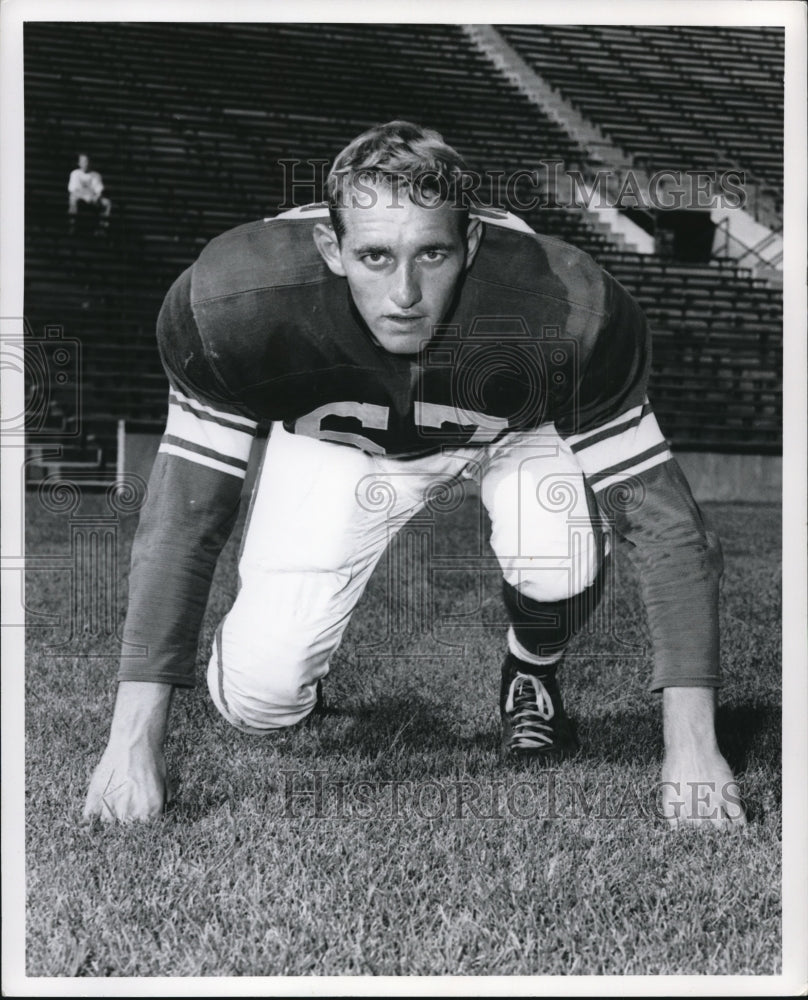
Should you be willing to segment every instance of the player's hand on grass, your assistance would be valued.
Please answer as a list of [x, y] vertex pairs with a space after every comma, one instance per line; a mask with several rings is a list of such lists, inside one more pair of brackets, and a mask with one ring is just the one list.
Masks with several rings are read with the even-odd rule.
[[661, 813], [671, 827], [703, 827], [727, 830], [744, 826], [746, 819], [739, 786], [728, 764], [720, 754], [709, 759], [702, 757], [699, 761], [666, 760], [663, 766], [661, 796]]
[[727, 762], [718, 749], [714, 727], [715, 711], [715, 691], [709, 688], [666, 688], [663, 694], [665, 752], [662, 773], [660, 813], [672, 828], [694, 827], [728, 830], [746, 825], [745, 810], [741, 799], [739, 786]]
[[122, 682], [119, 687], [108, 745], [91, 779], [83, 814], [86, 822], [97, 818], [107, 822], [153, 819], [162, 813], [170, 797], [163, 747], [167, 726], [172, 690], [171, 685], [145, 682]]
[[162, 749], [156, 752], [148, 746], [138, 745], [119, 747], [110, 742], [92, 776], [83, 813], [86, 822], [96, 818], [109, 822], [115, 821], [150, 820], [160, 815], [165, 808], [167, 797], [166, 764]]

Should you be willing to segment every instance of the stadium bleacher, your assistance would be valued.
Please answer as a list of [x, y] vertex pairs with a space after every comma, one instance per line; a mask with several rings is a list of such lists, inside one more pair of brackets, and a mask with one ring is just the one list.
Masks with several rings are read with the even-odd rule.
[[[281, 161], [329, 160], [345, 142], [373, 122], [404, 116], [437, 127], [479, 171], [533, 169], [543, 157], [580, 164], [587, 154], [487, 62], [456, 25], [66, 23], [28, 22], [25, 27], [26, 172], [26, 315], [35, 332], [56, 323], [84, 346], [79, 444], [114, 467], [116, 421], [121, 416], [160, 430], [167, 389], [153, 342], [154, 321], [166, 289], [212, 236], [232, 226], [273, 213], [287, 195]], [[783, 120], [776, 82], [779, 37], [775, 31], [721, 31], [721, 54], [705, 59], [713, 29], [650, 29], [630, 46], [615, 27], [534, 29], [531, 49], [524, 25], [502, 30], [542, 65], [552, 83], [565, 79], [590, 117], [632, 151], [678, 167], [741, 165], [775, 187], [782, 157], [774, 140]], [[580, 209], [544, 208], [527, 215], [534, 227], [587, 249], [640, 299], [655, 330], [654, 392], [660, 421], [675, 445], [692, 449], [776, 453], [780, 445], [781, 294], [726, 261], [688, 267], [619, 249]], [[67, 233], [65, 187], [78, 150], [87, 151], [104, 178], [114, 209], [109, 234]], [[686, 109], [669, 78], [688, 71], [696, 81]], [[735, 109], [736, 81], [746, 65], [744, 109]], [[70, 398], [68, 386], [53, 394], [54, 420]]]
[[783, 28], [724, 28], [615, 25], [611, 26], [499, 25], [500, 34], [544, 77], [629, 151], [646, 156], [654, 169], [740, 169], [772, 191], [782, 193], [783, 133]]

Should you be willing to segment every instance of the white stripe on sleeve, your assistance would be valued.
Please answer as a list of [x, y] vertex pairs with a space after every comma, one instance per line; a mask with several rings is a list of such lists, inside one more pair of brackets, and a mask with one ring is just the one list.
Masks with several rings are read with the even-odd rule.
[[184, 394], [173, 386], [169, 397], [170, 403], [175, 401], [201, 415], [205, 414], [226, 424], [236, 424], [242, 426], [247, 430], [254, 432], [257, 426], [256, 422], [240, 415], [219, 411], [212, 407]]
[[256, 423], [240, 416], [217, 410], [172, 390], [169, 399], [169, 408], [167, 424], [158, 451], [183, 458], [203, 466], [244, 479], [256, 427]]
[[192, 411], [173, 403], [169, 407], [169, 415], [165, 433], [174, 438], [189, 442], [214, 452], [219, 455], [246, 461], [248, 457], [254, 436], [251, 429], [240, 430], [197, 415]]
[[202, 466], [228, 474], [240, 479], [246, 479], [246, 469], [242, 469], [217, 460], [209, 456], [198, 453], [167, 442], [163, 441], [158, 449], [160, 453], [170, 454], [187, 460]]
[[627, 469], [621, 471], [590, 484], [594, 493], [597, 494], [603, 490], [617, 483], [622, 482], [646, 470], [663, 463], [671, 459], [672, 455], [668, 449], [655, 455]]
[[634, 420], [614, 426], [609, 431], [599, 428], [597, 434], [592, 435], [590, 445], [585, 439], [576, 443], [573, 448], [579, 463], [587, 475], [596, 475], [624, 463], [629, 459], [645, 455], [649, 450], [666, 443], [653, 413], [649, 411], [638, 421]]
[[582, 433], [566, 437], [565, 440], [567, 444], [573, 447], [573, 450], [577, 450], [576, 445], [591, 438], [599, 438], [604, 432], [612, 430], [640, 417], [644, 407], [648, 403], [646, 398], [646, 403], [632, 408], [626, 411], [610, 421], [600, 425], [595, 429]]

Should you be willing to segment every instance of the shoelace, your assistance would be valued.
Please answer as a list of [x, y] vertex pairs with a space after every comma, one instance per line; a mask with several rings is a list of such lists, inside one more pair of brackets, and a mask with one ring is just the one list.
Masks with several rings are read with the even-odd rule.
[[548, 724], [555, 714], [552, 700], [547, 690], [540, 679], [533, 675], [517, 673], [511, 683], [505, 705], [505, 712], [510, 715], [513, 729], [512, 744], [538, 743], [547, 745], [553, 743], [554, 739], [553, 727]]

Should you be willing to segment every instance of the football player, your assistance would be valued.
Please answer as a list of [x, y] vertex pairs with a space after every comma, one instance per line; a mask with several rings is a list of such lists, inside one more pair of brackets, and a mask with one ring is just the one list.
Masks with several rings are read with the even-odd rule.
[[225, 719], [244, 732], [262, 735], [298, 723], [312, 712], [355, 604], [393, 533], [425, 504], [431, 489], [475, 478], [492, 523], [491, 544], [502, 568], [510, 626], [501, 674], [502, 752], [557, 759], [578, 749], [558, 686], [558, 669], [568, 642], [598, 602], [610, 531], [625, 539], [639, 570], [655, 653], [651, 689], [663, 692], [663, 813], [671, 823], [727, 827], [745, 823], [732, 774], [717, 745], [714, 722], [716, 689], [720, 683], [717, 608], [721, 555], [647, 402], [649, 335], [642, 311], [626, 291], [583, 252], [538, 234], [506, 212], [469, 208], [464, 161], [436, 132], [397, 120], [364, 132], [337, 156], [328, 178], [328, 202], [236, 228], [213, 240], [168, 291], [158, 322], [158, 343], [170, 383], [169, 414], [133, 547], [125, 641], [145, 647], [143, 658], [123, 658], [109, 742], [90, 784], [84, 816], [120, 820], [157, 816], [166, 802], [165, 738], [172, 690], [192, 685], [199, 631], [216, 562], [236, 516], [250, 448], [259, 423], [272, 424], [244, 535], [236, 601], [217, 631], [207, 674], [211, 699]]

